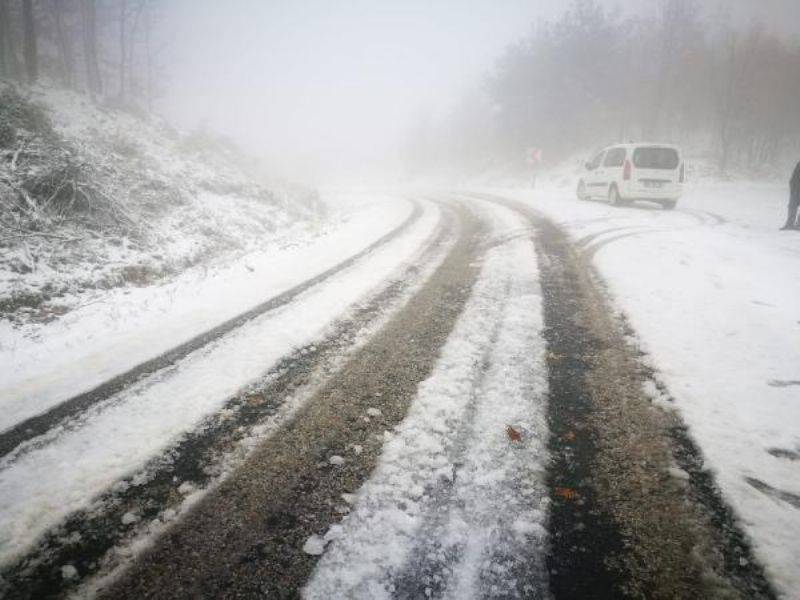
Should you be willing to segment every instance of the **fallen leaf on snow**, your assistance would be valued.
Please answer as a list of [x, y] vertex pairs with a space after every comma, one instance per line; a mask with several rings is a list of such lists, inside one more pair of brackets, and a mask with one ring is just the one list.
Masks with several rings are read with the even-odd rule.
[[521, 433], [510, 425], [505, 429], [509, 439], [513, 442], [520, 442], [522, 439]]

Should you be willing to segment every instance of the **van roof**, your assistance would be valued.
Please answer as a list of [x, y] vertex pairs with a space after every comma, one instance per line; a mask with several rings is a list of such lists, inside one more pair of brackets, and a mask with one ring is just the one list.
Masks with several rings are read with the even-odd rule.
[[673, 149], [680, 152], [680, 147], [676, 145], [672, 144], [659, 143], [643, 142], [632, 142], [628, 143], [624, 143], [609, 145], [604, 149], [606, 150], [613, 148], [621, 148], [632, 149], [642, 147], [651, 147], [668, 148]]

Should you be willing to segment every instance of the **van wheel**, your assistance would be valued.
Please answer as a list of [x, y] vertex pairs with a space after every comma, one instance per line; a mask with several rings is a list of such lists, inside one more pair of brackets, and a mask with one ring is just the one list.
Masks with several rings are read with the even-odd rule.
[[583, 180], [579, 181], [576, 193], [578, 199], [584, 201], [589, 199], [586, 192], [586, 188], [585, 184]]
[[670, 201], [666, 201], [662, 202], [662, 204], [663, 208], [667, 210], [671, 210], [675, 208], [677, 204], [677, 200], [674, 200]]
[[608, 200], [610, 204], [614, 206], [622, 206], [625, 204], [621, 198], [618, 191], [617, 187], [613, 184], [609, 190]]

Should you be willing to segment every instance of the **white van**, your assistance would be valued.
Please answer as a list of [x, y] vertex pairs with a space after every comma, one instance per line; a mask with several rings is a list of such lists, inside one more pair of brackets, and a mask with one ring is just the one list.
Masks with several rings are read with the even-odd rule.
[[607, 199], [611, 204], [618, 205], [628, 204], [635, 200], [649, 200], [660, 204], [667, 209], [674, 208], [683, 191], [683, 185], [685, 181], [685, 165], [679, 148], [673, 145], [640, 143], [614, 145], [603, 150], [585, 165], [586, 171], [579, 180], [577, 191], [578, 199], [585, 200], [596, 198]]

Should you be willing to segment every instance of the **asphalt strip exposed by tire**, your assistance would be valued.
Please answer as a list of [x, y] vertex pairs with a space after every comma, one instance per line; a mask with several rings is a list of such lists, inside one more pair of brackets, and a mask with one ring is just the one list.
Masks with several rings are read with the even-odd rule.
[[141, 556], [103, 595], [109, 598], [296, 597], [318, 559], [302, 551], [305, 541], [314, 534], [321, 534], [341, 518], [342, 494], [355, 492], [369, 476], [381, 453], [384, 432], [402, 421], [421, 381], [430, 374], [439, 352], [469, 296], [477, 275], [482, 229], [474, 215], [460, 207], [459, 237], [449, 254], [416, 294], [310, 398], [293, 420], [264, 442], [232, 476], [223, 482]]
[[551, 496], [549, 572], [551, 592], [556, 599], [671, 598], [775, 598], [774, 592], [731, 511], [703, 464], [702, 456], [676, 411], [656, 407], [643, 389], [647, 381], [668, 394], [652, 369], [643, 364], [629, 325], [613, 311], [607, 294], [587, 257], [578, 252], [564, 232], [528, 205], [483, 193], [472, 197], [506, 206], [527, 217], [536, 231], [536, 247], [542, 274], [549, 385], [550, 464], [547, 477]]

